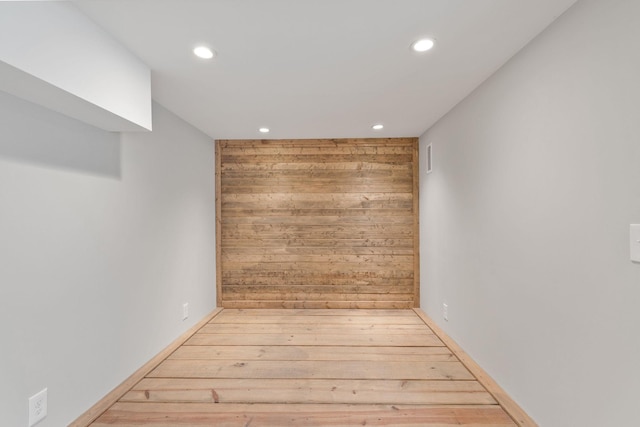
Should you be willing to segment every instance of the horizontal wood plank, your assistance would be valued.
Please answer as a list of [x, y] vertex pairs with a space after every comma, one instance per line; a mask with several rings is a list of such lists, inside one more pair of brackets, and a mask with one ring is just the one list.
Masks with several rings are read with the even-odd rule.
[[239, 163], [224, 163], [220, 165], [220, 170], [221, 174], [227, 171], [263, 171], [267, 170], [272, 171], [304, 170], [308, 171], [329, 170], [343, 171], [344, 170], [356, 171], [367, 170], [381, 170], [402, 171], [413, 170], [413, 165], [409, 163], [402, 163], [398, 164], [390, 163], [383, 163], [360, 161], [333, 163], [317, 163], [300, 161], [295, 163], [283, 162], [275, 161], [267, 163]]
[[445, 347], [403, 347], [381, 346], [375, 347], [349, 346], [259, 346], [241, 345], [243, 346], [182, 346], [167, 359], [222, 360], [275, 360], [279, 361], [304, 360], [324, 360], [341, 361], [345, 360], [360, 361], [360, 360], [410, 362], [447, 361], [456, 361], [451, 352]]
[[300, 145], [292, 141], [288, 143], [281, 142], [276, 146], [253, 145], [253, 144], [241, 146], [228, 146], [224, 147], [225, 153], [232, 155], [267, 156], [304, 154], [335, 154], [342, 155], [346, 153], [351, 154], [385, 155], [386, 154], [411, 154], [411, 147], [406, 144], [389, 146], [381, 146], [358, 144], [322, 145], [310, 144]]
[[[225, 309], [220, 315], [222, 319], [231, 315], [240, 315], [249, 318], [255, 316], [303, 316], [312, 318], [315, 316], [325, 316], [329, 318], [338, 318], [347, 317], [364, 316], [372, 318], [376, 317], [382, 319], [389, 317], [394, 318], [398, 317], [416, 319], [413, 310], [409, 309], [404, 310], [364, 309], [271, 309]], [[328, 319], [317, 320], [325, 322], [331, 321]]]
[[[383, 289], [376, 290], [358, 289], [354, 293], [332, 292], [330, 289], [325, 292], [318, 292], [312, 287], [306, 287], [308, 291], [302, 286], [294, 292], [280, 291], [276, 289], [270, 289], [264, 292], [256, 289], [246, 288], [240, 288], [237, 292], [234, 285], [223, 294], [223, 299], [241, 301], [251, 297], [252, 296], [263, 301], [279, 301], [286, 300], [290, 302], [294, 302], [298, 301], [308, 303], [318, 302], [323, 303], [330, 299], [334, 302], [352, 303], [360, 301], [374, 301], [380, 303], [388, 301], [405, 301], [413, 302], [411, 290], [407, 289], [400, 293], [401, 289], [394, 289], [394, 293], [382, 293], [388, 291]], [[251, 296], [246, 294], [250, 292]]]
[[263, 300], [226, 300], [223, 298], [222, 302], [224, 307], [233, 308], [273, 308], [296, 309], [306, 308], [307, 309], [355, 309], [364, 308], [397, 309], [405, 309], [413, 307], [413, 301], [318, 301], [281, 301], [271, 300], [267, 301]]
[[[324, 334], [347, 335], [361, 335], [365, 334], [370, 335], [378, 334], [389, 335], [402, 335], [407, 334], [419, 336], [424, 335], [433, 335], [433, 332], [419, 324], [412, 324], [408, 325], [404, 324], [395, 325], [391, 324], [351, 324], [342, 322], [339, 327], [334, 324], [313, 324], [309, 323], [303, 324], [290, 323], [286, 324], [269, 323], [259, 324], [253, 324], [250, 328], [250, 333], [271, 334]], [[217, 323], [209, 323], [200, 329], [200, 333], [217, 334], [242, 334], [247, 333], [247, 324], [240, 324], [215, 322]]]
[[442, 346], [441, 341], [433, 334], [414, 336], [410, 335], [376, 334], [362, 334], [358, 335], [352, 334], [345, 335], [341, 334], [273, 334], [245, 333], [241, 335], [225, 334], [213, 334], [201, 333], [191, 337], [185, 345], [294, 345], [298, 346], [307, 345], [325, 345], [380, 346], [392, 345], [403, 346]]
[[[256, 226], [261, 225], [280, 224], [310, 226], [323, 225], [345, 225], [343, 224], [355, 225], [362, 224], [366, 225], [384, 218], [385, 224], [404, 225], [412, 225], [413, 217], [411, 212], [399, 212], [395, 209], [393, 214], [381, 210], [369, 211], [365, 215], [358, 212], [358, 216], [351, 213], [331, 215], [318, 215], [316, 211], [308, 211], [306, 212], [295, 212], [295, 214], [287, 214], [267, 216], [260, 215], [253, 211], [243, 215], [239, 215], [231, 216], [227, 215], [223, 217], [223, 224], [240, 224]], [[223, 215], [229, 212], [223, 210]]]
[[343, 254], [305, 255], [279, 254], [266, 254], [262, 255], [252, 254], [236, 254], [224, 253], [222, 256], [222, 262], [230, 266], [242, 264], [267, 263], [276, 263], [280, 264], [291, 263], [313, 263], [330, 264], [347, 263], [372, 264], [372, 265], [389, 263], [393, 266], [396, 263], [401, 266], [413, 262], [413, 255], [353, 255]]
[[243, 361], [174, 359], [170, 359], [163, 362], [147, 376], [151, 378], [167, 377], [190, 378], [251, 378], [260, 379], [267, 378], [282, 379], [289, 378], [300, 379], [304, 378], [347, 379], [386, 379], [409, 380], [419, 379], [426, 380], [471, 380], [475, 379], [459, 361], [436, 362], [426, 362], [418, 364], [410, 364], [405, 362], [385, 361], [342, 361], [338, 364], [333, 361], [274, 361], [252, 360]]
[[[471, 426], [512, 427], [515, 423], [496, 405], [470, 406], [451, 406], [369, 405], [331, 405], [331, 409], [321, 404], [295, 405], [253, 404], [167, 403], [150, 403], [142, 405], [130, 402], [119, 402], [95, 422], [94, 427], [104, 427], [116, 424], [123, 426], [135, 426], [143, 424], [148, 427], [221, 426], [305, 426], [309, 427], [356, 426], [370, 425], [414, 427], [437, 426]], [[127, 424], [122, 424], [122, 420], [127, 420]]]
[[[275, 276], [242, 277], [238, 271], [233, 274], [230, 273], [226, 275], [228, 289], [231, 291], [238, 287], [247, 287], [246, 292], [254, 292], [289, 290], [293, 292], [303, 292], [311, 289], [315, 292], [331, 292], [333, 286], [339, 285], [348, 293], [368, 292], [375, 293], [381, 293], [385, 291], [392, 293], [405, 293], [407, 289], [411, 289], [411, 281], [408, 279], [388, 279], [377, 277], [372, 277], [359, 280], [353, 283], [348, 283], [343, 279], [333, 279], [329, 282], [324, 282], [320, 278], [299, 276], [295, 278], [289, 276], [291, 284], [285, 285]], [[384, 286], [384, 280], [394, 285], [392, 289]]]
[[384, 325], [388, 324], [399, 325], [416, 325], [420, 326], [419, 320], [413, 317], [400, 315], [396, 316], [354, 315], [348, 315], [344, 316], [336, 315], [327, 315], [319, 319], [314, 315], [304, 314], [288, 315], [272, 314], [274, 315], [259, 314], [248, 316], [242, 314], [226, 313], [233, 309], [226, 309], [220, 317], [211, 324], [226, 323], [231, 323], [236, 325], [245, 324], [294, 324], [298, 325], [311, 324], [321, 324], [326, 326], [333, 325], [336, 330], [343, 325]]
[[[369, 237], [345, 239], [333, 239], [329, 238], [319, 239], [307, 239], [295, 238], [289, 239], [281, 238], [266, 238], [254, 236], [251, 238], [241, 238], [227, 239], [223, 248], [262, 248], [269, 251], [273, 248], [277, 248], [285, 252], [292, 248], [311, 248], [315, 249], [330, 248], [376, 248], [380, 247], [397, 248], [411, 248], [412, 239], [392, 238], [373, 239]], [[407, 275], [412, 275], [414, 272], [406, 272]]]
[[257, 140], [253, 139], [220, 140], [219, 143], [225, 147], [238, 147], [242, 148], [249, 147], [278, 147], [282, 146], [317, 147], [348, 147], [355, 143], [359, 146], [384, 147], [405, 146], [407, 142], [416, 138], [360, 138], [356, 139], [348, 138], [324, 138], [322, 139], [289, 139], [271, 140], [261, 139]]
[[172, 378], [164, 379], [146, 378], [138, 384], [120, 400], [124, 402], [165, 402], [256, 403], [272, 403], [307, 404], [312, 403], [335, 404], [384, 404], [425, 405], [447, 404], [458, 405], [476, 405], [481, 404], [492, 405], [496, 402], [477, 381], [384, 380], [370, 380], [256, 379], [198, 379]]
[[399, 301], [413, 303], [413, 292], [409, 291], [404, 293], [400, 293], [396, 292], [392, 293], [365, 293], [365, 291], [354, 293], [348, 293], [338, 290], [334, 292], [326, 292], [320, 293], [311, 291], [293, 292], [288, 292], [284, 291], [280, 292], [272, 290], [268, 292], [243, 291], [245, 290], [235, 291], [227, 287], [223, 292], [222, 299], [225, 301], [235, 301], [239, 303], [246, 300], [257, 300], [265, 302], [274, 301], [287, 301], [291, 303], [298, 302], [309, 304], [315, 302], [319, 302], [323, 303], [329, 301], [333, 303], [341, 302], [350, 304], [361, 301], [370, 302], [383, 302], [390, 301], [397, 302]]

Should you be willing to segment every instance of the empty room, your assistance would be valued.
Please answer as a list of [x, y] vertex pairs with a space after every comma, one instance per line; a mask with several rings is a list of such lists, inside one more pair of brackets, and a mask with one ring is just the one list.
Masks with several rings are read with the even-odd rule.
[[640, 1], [626, 0], [78, 0], [74, 1], [0, 1], [0, 425], [9, 427], [382, 426], [636, 427], [640, 397], [640, 83]]

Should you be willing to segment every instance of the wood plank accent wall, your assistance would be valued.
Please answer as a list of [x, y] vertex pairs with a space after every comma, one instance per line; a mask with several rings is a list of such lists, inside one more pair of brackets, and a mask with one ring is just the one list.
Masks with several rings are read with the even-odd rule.
[[415, 308], [419, 304], [418, 220], [418, 138], [392, 138], [388, 139], [273, 140], [216, 140], [216, 177], [218, 267], [218, 306], [229, 308]]

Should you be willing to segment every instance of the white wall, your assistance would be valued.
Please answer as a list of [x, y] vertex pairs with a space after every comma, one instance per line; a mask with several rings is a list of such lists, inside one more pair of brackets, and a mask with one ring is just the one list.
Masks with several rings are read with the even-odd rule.
[[150, 68], [80, 11], [75, 4], [64, 1], [0, 1], [0, 89], [103, 129], [115, 131], [152, 130]]
[[[629, 223], [640, 223], [640, 21], [640, 2], [633, 0], [583, 0], [579, 2], [422, 137], [421, 148], [433, 142], [434, 172], [428, 175], [421, 171], [422, 307], [509, 392], [540, 425], [545, 427], [638, 426], [637, 408], [640, 395], [640, 265], [629, 262]], [[442, 320], [442, 302], [449, 304], [449, 322]]]
[[[215, 239], [214, 148], [210, 139], [155, 103], [153, 133], [108, 133], [0, 92], [0, 379], [0, 425], [27, 426], [27, 398], [48, 386], [49, 415], [38, 427], [67, 425], [143, 364], [215, 307]], [[190, 302], [190, 319], [182, 320], [182, 302]]]

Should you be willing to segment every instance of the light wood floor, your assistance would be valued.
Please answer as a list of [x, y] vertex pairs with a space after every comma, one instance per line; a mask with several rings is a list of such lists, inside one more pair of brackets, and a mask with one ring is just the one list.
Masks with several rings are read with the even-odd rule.
[[516, 426], [514, 422], [497, 402], [413, 310], [247, 310], [225, 309], [182, 345], [93, 423], [92, 427], [115, 426], [364, 426]]

